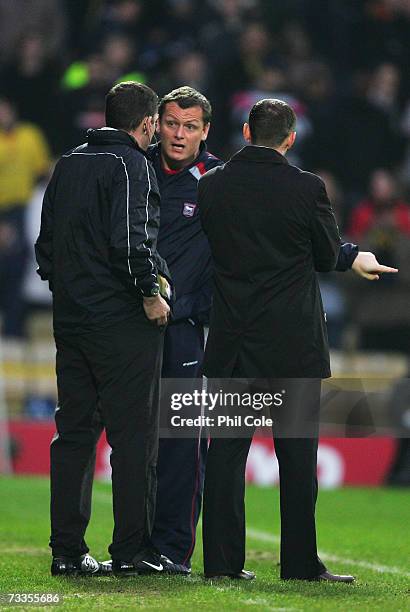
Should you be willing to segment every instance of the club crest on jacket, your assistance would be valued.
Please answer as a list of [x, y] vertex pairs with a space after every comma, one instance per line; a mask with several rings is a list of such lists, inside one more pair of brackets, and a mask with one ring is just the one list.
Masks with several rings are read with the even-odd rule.
[[198, 204], [187, 202], [185, 202], [183, 206], [183, 215], [186, 217], [192, 217], [194, 216], [197, 205]]

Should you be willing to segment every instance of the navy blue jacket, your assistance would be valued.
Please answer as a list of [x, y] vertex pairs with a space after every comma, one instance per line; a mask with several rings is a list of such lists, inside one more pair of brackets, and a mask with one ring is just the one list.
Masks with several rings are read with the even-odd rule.
[[212, 278], [211, 255], [207, 239], [202, 229], [199, 215], [197, 195], [198, 182], [202, 175], [212, 168], [224, 163], [207, 151], [205, 143], [201, 144], [199, 155], [189, 166], [176, 173], [168, 173], [161, 165], [161, 143], [149, 147], [148, 156], [152, 162], [155, 170], [161, 195], [160, 229], [158, 236], [158, 251], [167, 263], [171, 274], [176, 298], [173, 308], [173, 320], [190, 319], [207, 320], [212, 298]]

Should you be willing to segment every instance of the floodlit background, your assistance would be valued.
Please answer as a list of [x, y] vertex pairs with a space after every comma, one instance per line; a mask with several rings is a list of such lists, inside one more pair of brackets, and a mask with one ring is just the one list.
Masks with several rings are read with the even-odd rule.
[[[82, 609], [239, 610], [408, 610], [410, 506], [407, 487], [410, 483], [410, 395], [408, 369], [410, 342], [410, 0], [0, 0], [0, 473], [0, 593], [53, 593], [64, 599], [64, 609]], [[84, 141], [86, 129], [104, 126], [104, 95], [115, 82], [132, 79], [147, 83], [161, 95], [187, 83], [211, 98], [214, 114], [208, 145], [211, 152], [225, 159], [242, 146], [241, 126], [256, 99], [278, 96], [292, 105], [298, 117], [297, 142], [289, 161], [320, 174], [326, 183], [344, 238], [358, 243], [362, 250], [372, 250], [382, 263], [400, 268], [400, 273], [371, 284], [350, 272], [329, 274], [321, 278], [335, 376], [365, 378], [389, 387], [383, 399], [401, 435], [360, 439], [321, 439], [318, 460], [320, 491], [318, 507], [318, 541], [321, 556], [332, 571], [357, 575], [355, 585], [280, 582], [278, 565], [279, 519], [278, 468], [271, 442], [264, 438], [254, 440], [248, 462], [247, 515], [247, 568], [258, 574], [251, 584], [207, 584], [202, 577], [201, 531], [199, 527], [192, 577], [143, 577], [128, 581], [109, 578], [70, 581], [49, 576], [48, 457], [56, 398], [50, 295], [47, 286], [36, 277], [33, 244], [38, 234], [43, 193], [55, 160], [68, 149]], [[99, 443], [93, 513], [87, 541], [95, 558], [106, 559], [112, 524], [108, 445], [103, 438]]]
[[[83, 142], [86, 129], [104, 126], [104, 95], [117, 81], [134, 79], [147, 83], [161, 95], [186, 83], [208, 95], [215, 111], [208, 143], [210, 151], [226, 160], [242, 145], [241, 126], [254, 102], [262, 97], [278, 97], [290, 102], [298, 117], [297, 144], [289, 156], [291, 162], [320, 174], [326, 183], [344, 239], [357, 242], [363, 250], [373, 250], [381, 262], [400, 268], [400, 273], [370, 284], [350, 272], [325, 275], [321, 279], [335, 376], [387, 377], [398, 381], [407, 376], [410, 345], [410, 95], [410, 2], [406, 0], [327, 0], [146, 0], [0, 0], [0, 236], [1, 380], [0, 391], [2, 471], [46, 473], [55, 402], [54, 358], [48, 287], [36, 277], [33, 244], [38, 232], [42, 197], [54, 160], [67, 149]], [[371, 440], [365, 454], [357, 441], [322, 441], [319, 457], [320, 477], [328, 487], [350, 484], [410, 483], [410, 453], [407, 441]], [[263, 484], [277, 483], [277, 467], [272, 460], [272, 447], [262, 442], [253, 446], [247, 477]], [[409, 393], [405, 386], [394, 406], [398, 424], [410, 428]], [[102, 443], [98, 461], [98, 473], [107, 478], [109, 449]], [[391, 469], [397, 451], [402, 454], [393, 474]]]

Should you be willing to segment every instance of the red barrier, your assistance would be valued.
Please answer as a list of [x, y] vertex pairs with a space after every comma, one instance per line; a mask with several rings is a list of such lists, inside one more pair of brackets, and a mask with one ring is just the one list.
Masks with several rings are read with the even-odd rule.
[[[50, 465], [49, 454], [49, 449], [51, 441], [55, 433], [55, 427], [53, 421], [11, 421], [9, 424], [9, 430], [12, 440], [13, 457], [12, 462], [14, 472], [24, 474], [48, 474]], [[109, 455], [109, 448], [105, 438], [105, 434], [103, 434], [98, 444], [96, 468], [97, 475], [106, 471], [106, 456]]]
[[[376, 486], [382, 484], [392, 461], [396, 442], [391, 438], [321, 438], [318, 451], [318, 480], [322, 488], [332, 488], [344, 485], [357, 485]], [[247, 481], [262, 485], [268, 485], [277, 484], [279, 479], [279, 470], [272, 439], [255, 437], [250, 450], [247, 466]]]
[[[376, 486], [382, 484], [393, 457], [395, 445], [395, 440], [391, 438], [367, 438], [356, 439], [322, 438], [319, 445], [318, 460], [318, 478], [322, 488], [331, 488], [343, 485], [357, 485]], [[13, 468], [16, 473], [27, 474], [49, 474], [49, 446], [55, 430], [53, 422], [13, 421], [9, 425], [13, 443]], [[278, 484], [278, 467], [272, 439], [256, 437], [252, 443], [247, 466], [247, 480], [256, 484], [267, 485]], [[110, 466], [109, 461], [110, 449], [103, 434], [99, 442], [97, 454], [96, 477], [104, 479], [110, 479]]]

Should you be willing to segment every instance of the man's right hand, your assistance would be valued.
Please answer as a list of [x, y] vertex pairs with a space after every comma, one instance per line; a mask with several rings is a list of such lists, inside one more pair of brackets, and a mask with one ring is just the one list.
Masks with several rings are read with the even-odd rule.
[[387, 273], [397, 273], [398, 269], [386, 266], [379, 263], [373, 253], [359, 251], [352, 265], [352, 269], [360, 276], [369, 280], [378, 280], [380, 274]]
[[143, 305], [145, 313], [148, 319], [153, 322], [156, 322], [158, 326], [162, 326], [167, 325], [170, 308], [166, 302], [161, 296], [162, 295], [158, 295], [154, 297], [143, 297]]

